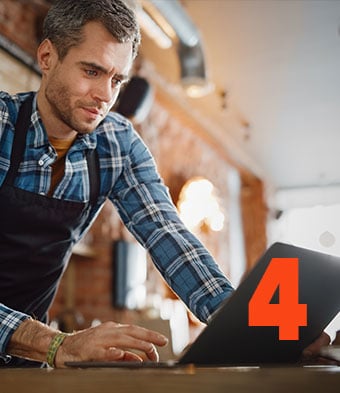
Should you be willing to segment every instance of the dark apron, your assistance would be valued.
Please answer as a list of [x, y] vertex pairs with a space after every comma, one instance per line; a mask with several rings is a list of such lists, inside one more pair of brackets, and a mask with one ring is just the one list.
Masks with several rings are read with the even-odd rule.
[[[16, 125], [10, 167], [0, 191], [0, 302], [13, 309], [26, 313], [43, 322], [47, 322], [47, 312], [54, 298], [59, 281], [70, 257], [73, 246], [79, 238], [80, 233], [86, 224], [91, 207], [96, 202], [99, 191], [99, 177], [98, 160], [95, 149], [89, 151], [86, 157], [89, 172], [90, 190], [90, 203], [73, 202], [56, 199], [33, 193], [14, 187], [14, 181], [25, 150], [27, 132], [29, 127], [32, 108], [32, 96], [21, 105]], [[6, 365], [19, 367], [41, 365], [40, 363], [26, 361], [13, 357], [10, 363]]]

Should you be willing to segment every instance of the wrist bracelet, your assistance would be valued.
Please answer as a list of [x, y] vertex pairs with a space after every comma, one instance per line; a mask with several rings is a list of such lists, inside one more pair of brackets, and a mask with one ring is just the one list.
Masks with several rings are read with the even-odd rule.
[[51, 341], [48, 348], [46, 360], [48, 365], [53, 368], [55, 367], [55, 364], [54, 364], [57, 351], [63, 342], [65, 338], [69, 334], [60, 332], [55, 335]]

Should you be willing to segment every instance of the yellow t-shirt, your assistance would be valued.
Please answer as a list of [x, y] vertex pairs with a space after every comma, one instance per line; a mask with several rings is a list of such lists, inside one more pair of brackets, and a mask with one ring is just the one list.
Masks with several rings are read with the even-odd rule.
[[49, 140], [55, 149], [57, 153], [57, 159], [52, 165], [52, 173], [51, 184], [50, 189], [48, 195], [52, 196], [54, 191], [56, 187], [64, 176], [65, 164], [65, 157], [68, 150], [69, 150], [75, 139], [76, 138], [66, 139], [61, 139], [50, 137], [49, 136]]

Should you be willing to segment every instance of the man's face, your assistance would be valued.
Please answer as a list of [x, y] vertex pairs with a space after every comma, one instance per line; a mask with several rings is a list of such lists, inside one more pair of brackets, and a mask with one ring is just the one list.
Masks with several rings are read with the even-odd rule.
[[[53, 117], [53, 125], [61, 128], [60, 132], [76, 131], [82, 134], [91, 133], [104, 118], [116, 100], [119, 92], [120, 86], [126, 79], [132, 64], [132, 43], [118, 43], [112, 36], [100, 23], [91, 22], [84, 26], [84, 40], [78, 47], [71, 47], [64, 59], [60, 61], [57, 56], [52, 56], [51, 67], [45, 74], [46, 79], [44, 100], [48, 114]], [[59, 133], [55, 129], [53, 133]]]

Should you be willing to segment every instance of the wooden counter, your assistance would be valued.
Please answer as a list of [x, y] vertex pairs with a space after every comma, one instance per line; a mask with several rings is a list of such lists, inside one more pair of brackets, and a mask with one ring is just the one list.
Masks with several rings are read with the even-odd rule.
[[319, 366], [317, 367], [275, 367], [259, 368], [251, 367], [207, 368], [197, 368], [191, 367], [171, 369], [129, 369], [113, 368], [69, 369], [0, 369], [0, 393], [7, 393], [31, 392], [40, 393], [54, 393], [58, 392], [67, 393], [75, 392], [90, 393], [104, 393], [109, 392], [130, 393], [183, 393], [216, 393], [237, 393], [241, 392], [264, 393], [306, 393], [319, 393], [340, 392], [340, 367], [332, 366]]

